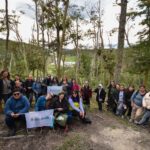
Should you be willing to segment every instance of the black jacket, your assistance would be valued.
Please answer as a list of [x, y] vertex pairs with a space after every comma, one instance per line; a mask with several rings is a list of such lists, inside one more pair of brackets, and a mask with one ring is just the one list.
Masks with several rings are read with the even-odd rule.
[[[69, 109], [69, 105], [67, 100], [64, 98], [60, 103], [59, 98], [58, 96], [53, 103], [52, 106], [53, 110], [54, 108], [54, 112], [56, 112], [67, 113]], [[62, 111], [58, 111], [57, 108], [61, 108], [64, 110]]]
[[102, 102], [104, 102], [106, 95], [106, 93], [104, 89], [102, 88], [100, 93], [99, 90], [101, 89], [97, 88], [93, 91], [96, 93], [96, 100], [99, 101], [99, 99], [102, 99]]

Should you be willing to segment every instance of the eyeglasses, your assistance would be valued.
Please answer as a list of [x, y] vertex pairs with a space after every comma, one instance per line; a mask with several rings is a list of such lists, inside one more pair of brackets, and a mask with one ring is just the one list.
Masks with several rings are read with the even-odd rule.
[[12, 94], [15, 96], [19, 96], [21, 94], [19, 92], [17, 93]]

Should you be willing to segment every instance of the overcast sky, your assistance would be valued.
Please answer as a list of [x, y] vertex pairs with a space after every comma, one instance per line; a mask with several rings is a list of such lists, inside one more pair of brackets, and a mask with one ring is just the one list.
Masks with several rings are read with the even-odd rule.
[[[25, 42], [28, 42], [31, 37], [31, 31], [32, 27], [35, 22], [34, 17], [34, 9], [31, 8], [34, 8], [34, 4], [32, 0], [24, 0], [26, 1], [20, 0], [9, 0], [9, 14], [12, 10], [16, 10], [17, 14], [21, 15], [20, 20], [19, 30], [22, 37]], [[104, 39], [105, 45], [108, 45], [108, 39], [107, 35], [109, 31], [113, 29], [118, 27], [118, 20], [117, 22], [116, 17], [120, 12], [120, 8], [112, 5], [115, 0], [101, 0], [102, 2], [102, 7], [104, 10], [103, 22], [104, 28]], [[137, 20], [135, 28], [131, 30], [129, 36], [130, 34], [129, 40], [132, 42], [130, 43], [134, 43], [137, 41], [137, 37], [135, 35], [139, 29], [138, 22]], [[71, 4], [72, 3], [79, 5], [85, 6], [85, 3], [93, 3], [93, 4], [97, 2], [97, 0], [71, 0]], [[128, 9], [131, 7], [135, 7], [137, 2], [135, 1], [137, 0], [130, 0], [128, 5]], [[114, 45], [117, 44], [117, 34], [115, 34], [111, 39], [111, 41]], [[0, 9], [3, 8], [4, 10], [5, 6], [5, 0], [1, 0]], [[10, 35], [10, 39], [15, 40], [15, 36], [16, 35], [12, 34]], [[23, 15], [18, 12], [21, 10], [26, 12], [26, 15]], [[0, 38], [4, 37], [1, 32], [0, 34]], [[89, 41], [85, 41], [85, 43], [89, 43]], [[30, 8], [32, 9], [29, 9]]]

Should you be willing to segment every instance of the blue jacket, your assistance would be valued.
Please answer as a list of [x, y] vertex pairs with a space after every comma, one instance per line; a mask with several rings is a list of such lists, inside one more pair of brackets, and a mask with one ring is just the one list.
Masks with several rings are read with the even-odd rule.
[[39, 111], [46, 110], [46, 100], [45, 96], [40, 96], [38, 99], [36, 104], [35, 105], [35, 111]]
[[35, 94], [41, 94], [42, 92], [42, 87], [40, 82], [34, 82], [32, 86], [33, 91], [37, 93]]
[[13, 96], [8, 99], [6, 103], [4, 111], [6, 115], [10, 115], [12, 112], [17, 113], [21, 113], [19, 114], [26, 113], [29, 111], [30, 105], [29, 101], [26, 97], [22, 95], [19, 99], [15, 100]]
[[142, 95], [137, 91], [135, 91], [132, 96], [131, 98], [131, 102], [132, 100], [137, 106], [142, 107], [142, 103], [144, 95]]

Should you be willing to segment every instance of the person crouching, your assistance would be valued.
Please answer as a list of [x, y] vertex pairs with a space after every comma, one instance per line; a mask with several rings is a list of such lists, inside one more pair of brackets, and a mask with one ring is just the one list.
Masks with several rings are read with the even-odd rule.
[[83, 106], [83, 101], [81, 96], [79, 96], [79, 92], [77, 91], [73, 91], [72, 95], [73, 96], [69, 97], [69, 102], [71, 109], [72, 116], [78, 116], [82, 122], [83, 123], [92, 123], [90, 122], [92, 121], [85, 117], [86, 114], [84, 109]]
[[52, 107], [54, 110], [55, 123], [57, 123], [54, 125], [57, 125], [65, 129], [64, 131], [67, 132], [68, 130], [68, 113], [67, 115], [69, 108], [68, 102], [65, 97], [65, 93], [64, 92], [60, 92], [62, 93], [59, 93], [58, 98], [57, 96], [54, 102]]
[[19, 88], [17, 88], [13, 90], [13, 94], [8, 100], [6, 103], [4, 111], [6, 116], [5, 120], [6, 124], [10, 130], [8, 134], [8, 136], [14, 136], [16, 133], [16, 121], [17, 121], [21, 122], [25, 124], [26, 123], [25, 118], [25, 113], [26, 113], [29, 111], [30, 105], [29, 101], [26, 97], [22, 95]]

